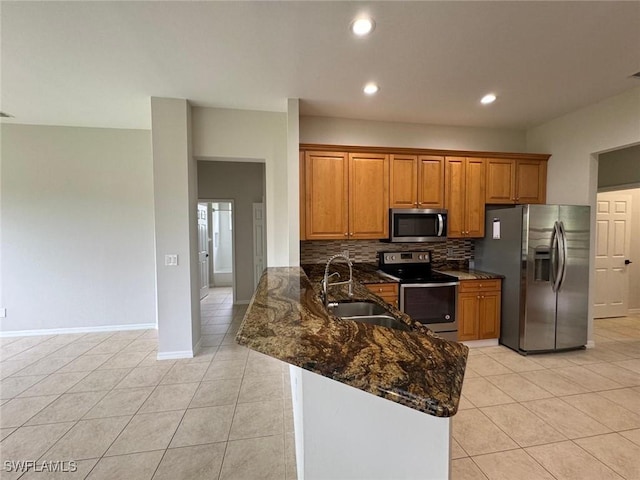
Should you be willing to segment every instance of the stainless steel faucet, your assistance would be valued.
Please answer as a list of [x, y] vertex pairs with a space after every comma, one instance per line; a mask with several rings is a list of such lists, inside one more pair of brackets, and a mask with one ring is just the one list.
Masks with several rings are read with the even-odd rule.
[[[352, 263], [348, 256], [348, 251], [344, 251], [329, 258], [326, 264], [325, 271], [322, 283], [322, 294], [325, 307], [329, 307], [328, 295], [327, 291], [329, 286], [348, 284], [349, 287], [348, 292], [349, 297], [353, 297], [353, 278]], [[335, 275], [340, 279], [340, 275], [337, 271], [329, 275], [329, 269], [332, 262], [338, 258], [343, 258], [348, 263], [349, 269], [349, 280], [340, 281], [340, 282], [329, 283], [330, 278]]]

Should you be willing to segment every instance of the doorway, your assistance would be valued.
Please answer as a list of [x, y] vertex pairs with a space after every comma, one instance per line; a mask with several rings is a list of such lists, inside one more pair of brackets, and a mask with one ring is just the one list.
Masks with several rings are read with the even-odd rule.
[[234, 256], [233, 245], [233, 204], [230, 200], [225, 202], [211, 202], [212, 221], [211, 249], [212, 253], [211, 264], [212, 273], [211, 280], [212, 287], [233, 287], [233, 260]]
[[[219, 294], [223, 292], [235, 300], [235, 256], [234, 217], [235, 209], [233, 200], [225, 199], [211, 199], [213, 200], [200, 201], [198, 205], [199, 213], [199, 244], [202, 230], [200, 225], [202, 216], [206, 218], [206, 238], [205, 242], [206, 252], [199, 251], [199, 260], [205, 258], [205, 262], [200, 261], [200, 272], [201, 278], [205, 278], [207, 294]], [[203, 297], [203, 286], [201, 286], [201, 300]], [[201, 213], [204, 208], [205, 213]]]

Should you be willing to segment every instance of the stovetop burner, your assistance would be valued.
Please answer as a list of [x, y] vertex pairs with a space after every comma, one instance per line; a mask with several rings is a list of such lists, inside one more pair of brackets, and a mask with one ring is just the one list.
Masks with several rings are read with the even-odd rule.
[[412, 252], [379, 252], [379, 268], [381, 272], [404, 284], [411, 283], [435, 283], [458, 282], [457, 278], [452, 276], [432, 271], [431, 264], [431, 251], [414, 251]]

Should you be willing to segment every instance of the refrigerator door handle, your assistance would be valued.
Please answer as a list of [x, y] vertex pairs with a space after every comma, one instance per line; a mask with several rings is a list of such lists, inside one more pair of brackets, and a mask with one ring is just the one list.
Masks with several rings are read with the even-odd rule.
[[443, 217], [441, 214], [437, 214], [438, 224], [438, 229], [437, 236], [440, 237], [442, 236], [443, 232], [444, 224]]
[[561, 289], [564, 282], [566, 272], [568, 252], [567, 251], [567, 243], [565, 230], [564, 225], [561, 220], [558, 225], [559, 229], [560, 237], [559, 235], [560, 243], [559, 241], [560, 261], [559, 269], [560, 271], [559, 280], [557, 290]]
[[557, 292], [560, 285], [560, 276], [561, 272], [560, 267], [560, 240], [561, 234], [557, 220], [554, 224], [551, 240], [550, 252], [551, 260], [551, 269], [552, 291]]

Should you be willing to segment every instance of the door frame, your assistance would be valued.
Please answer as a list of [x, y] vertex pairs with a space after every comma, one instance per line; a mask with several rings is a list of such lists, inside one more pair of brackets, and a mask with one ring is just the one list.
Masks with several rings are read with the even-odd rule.
[[[236, 304], [236, 242], [235, 213], [236, 215], [235, 203], [233, 199], [215, 198], [199, 198], [197, 203], [205, 203], [209, 204], [214, 203], [230, 203], [232, 213], [231, 217], [232, 231], [232, 284], [233, 304]], [[213, 260], [213, 252], [211, 249], [211, 257]]]

